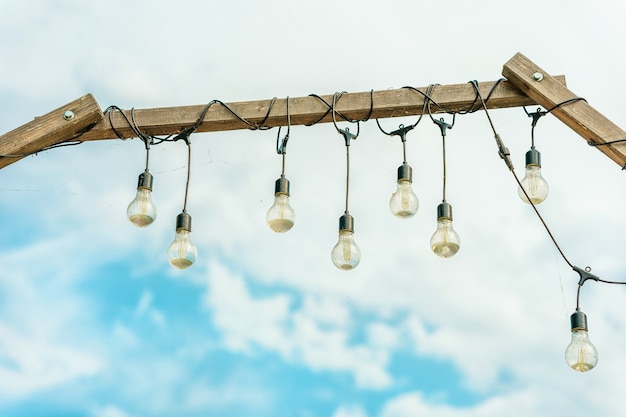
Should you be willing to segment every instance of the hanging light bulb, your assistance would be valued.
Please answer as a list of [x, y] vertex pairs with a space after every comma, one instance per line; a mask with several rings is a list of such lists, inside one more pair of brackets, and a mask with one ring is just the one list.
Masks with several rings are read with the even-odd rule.
[[136, 197], [134, 199], [129, 205], [127, 209], [127, 217], [136, 227], [144, 227], [150, 225], [156, 218], [157, 212], [156, 207], [151, 198], [153, 181], [153, 177], [147, 170], [139, 175]]
[[598, 359], [598, 353], [595, 347], [590, 341], [588, 336], [587, 319], [585, 314], [578, 309], [570, 316], [571, 324], [572, 338], [570, 343], [567, 347], [565, 353], [565, 358], [568, 365], [573, 369], [579, 372], [586, 372], [592, 369], [597, 365]]
[[350, 270], [354, 268], [359, 264], [361, 257], [361, 252], [354, 240], [354, 218], [347, 212], [339, 218], [339, 238], [337, 243], [333, 248], [331, 252], [332, 263], [338, 268], [344, 270]]
[[[524, 190], [520, 187], [518, 187], [518, 194], [523, 201], [530, 204], [529, 197], [533, 204], [538, 204], [544, 201], [547, 197], [549, 189], [548, 184], [541, 174], [541, 153], [532, 147], [526, 154], [526, 169], [525, 176], [521, 181]], [[525, 189], [526, 195], [524, 192]]]
[[290, 184], [287, 178], [283, 174], [275, 183], [275, 193], [274, 204], [271, 206], [266, 215], [266, 220], [268, 225], [274, 232], [281, 233], [287, 232], [293, 227], [295, 220], [295, 212], [289, 203], [289, 195]]
[[397, 175], [397, 190], [393, 193], [389, 203], [390, 209], [394, 215], [400, 218], [409, 218], [416, 214], [419, 206], [419, 201], [412, 188], [412, 169], [408, 164], [404, 163], [398, 168]]
[[437, 206], [437, 228], [431, 238], [430, 242], [432, 251], [437, 255], [444, 258], [448, 258], [454, 256], [458, 251], [460, 247], [460, 238], [453, 228], [452, 219], [452, 206], [445, 201]]
[[191, 216], [185, 212], [181, 212], [176, 219], [176, 232], [174, 241], [169, 246], [167, 251], [169, 263], [176, 268], [183, 269], [187, 268], [195, 262], [197, 258], [197, 248], [192, 242], [190, 237], [191, 231]]

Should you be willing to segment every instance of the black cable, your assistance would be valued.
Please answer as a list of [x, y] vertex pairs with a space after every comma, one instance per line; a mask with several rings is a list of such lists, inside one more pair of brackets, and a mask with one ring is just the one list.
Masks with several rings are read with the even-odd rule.
[[[486, 114], [495, 137], [499, 148], [500, 155], [506, 157], [505, 161], [518, 185], [522, 190], [528, 201], [543, 225], [556, 248], [564, 260], [570, 267], [574, 269], [574, 265], [569, 260], [564, 253], [544, 219], [522, 185], [509, 159], [508, 149], [504, 145], [498, 133], [497, 132], [489, 114], [489, 112], [485, 102], [482, 97], [476, 81], [471, 81], [472, 84], [476, 90]], [[561, 103], [552, 109], [556, 108], [573, 101], [574, 100], [568, 100], [568, 101]]]

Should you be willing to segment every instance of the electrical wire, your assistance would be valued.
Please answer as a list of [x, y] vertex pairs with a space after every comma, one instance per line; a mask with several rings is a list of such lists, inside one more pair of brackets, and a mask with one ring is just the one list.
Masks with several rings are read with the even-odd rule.
[[[503, 155], [509, 169], [518, 185], [522, 190], [528, 201], [539, 219], [543, 225], [550, 238], [563, 259], [572, 269], [574, 266], [567, 257], [561, 248], [553, 234], [542, 216], [536, 206], [528, 195], [526, 190], [522, 185], [510, 161], [508, 150], [504, 145], [494, 125], [485, 102], [482, 97], [479, 87], [476, 81], [470, 81], [476, 90], [481, 102], [499, 148], [499, 152], [502, 158]], [[561, 106], [555, 106], [554, 109]], [[564, 102], [562, 105], [567, 103]]]

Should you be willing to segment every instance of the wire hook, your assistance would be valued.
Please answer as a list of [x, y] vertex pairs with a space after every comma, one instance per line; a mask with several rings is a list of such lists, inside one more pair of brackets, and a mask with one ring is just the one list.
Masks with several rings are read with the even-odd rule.
[[437, 120], [433, 118], [433, 122], [437, 125], [438, 125], [441, 131], [442, 137], [445, 137], [448, 129], [452, 129], [453, 125], [454, 127], [456, 113], [453, 113], [453, 117], [452, 124], [449, 124], [445, 122], [444, 118], [439, 118], [441, 119]]
[[331, 105], [332, 116], [332, 120], [335, 127], [339, 134], [343, 136], [347, 147], [350, 146], [350, 140], [356, 140], [360, 132], [360, 121], [352, 122], [357, 124], [357, 133], [355, 134], [350, 133], [348, 126], [344, 129], [340, 129], [337, 124], [336, 117], [336, 102], [341, 96], [345, 92], [336, 92], [333, 96], [332, 107]]
[[281, 142], [280, 138], [280, 134], [282, 126], [279, 126], [276, 141], [276, 149], [278, 154], [282, 155], [286, 155], [286, 149], [290, 134], [291, 122], [291, 117], [289, 109], [289, 95], [286, 98], [286, 103], [287, 125], [287, 132]]

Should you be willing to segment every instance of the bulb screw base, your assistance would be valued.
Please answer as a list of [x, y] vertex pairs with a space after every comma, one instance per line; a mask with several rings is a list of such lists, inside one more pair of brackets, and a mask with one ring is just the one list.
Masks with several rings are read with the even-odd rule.
[[397, 178], [398, 182], [403, 181], [413, 182], [412, 181], [412, 168], [409, 164], [403, 163], [399, 168], [398, 166], [397, 174]]
[[346, 213], [339, 218], [339, 230], [342, 231], [347, 231], [354, 232], [354, 219], [350, 214]]
[[577, 330], [581, 330], [588, 331], [587, 320], [586, 314], [577, 309], [570, 317], [571, 324], [571, 328], [572, 332]]
[[540, 152], [533, 148], [528, 151], [525, 156], [526, 164], [526, 166], [532, 165], [536, 166], [541, 167], [541, 156]]
[[445, 202], [441, 202], [437, 207], [437, 216], [438, 220], [443, 219], [453, 220], [452, 213], [452, 207], [449, 203]]
[[138, 184], [137, 188], [140, 189], [146, 189], [150, 191], [152, 191], [153, 181], [153, 176], [147, 171], [145, 171], [139, 175], [138, 180]]
[[290, 183], [289, 181], [286, 177], [282, 176], [280, 178], [276, 180], [275, 185], [275, 195], [284, 194], [288, 196], [290, 195]]
[[185, 212], [182, 212], [177, 216], [176, 221], [176, 230], [185, 230], [191, 232], [191, 222], [192, 218], [189, 214]]

